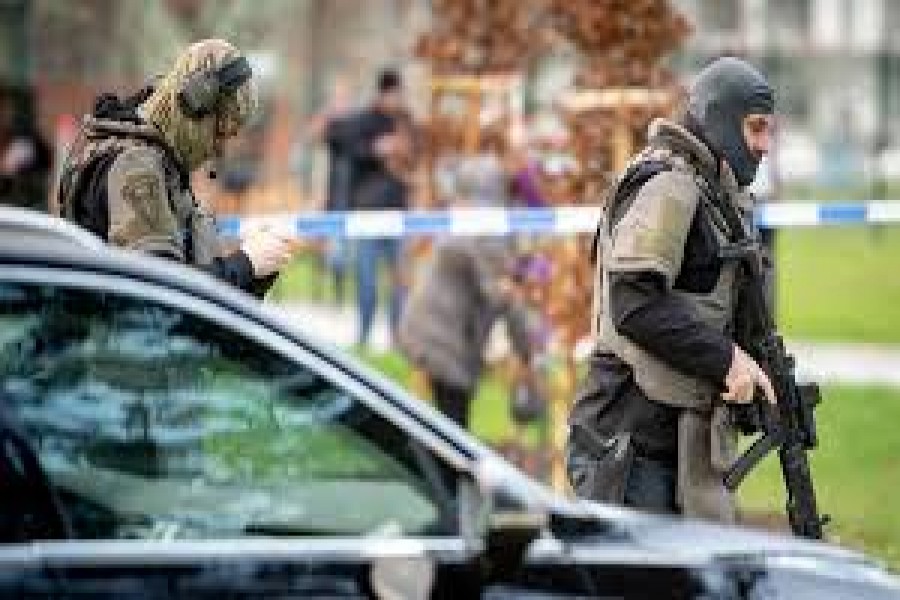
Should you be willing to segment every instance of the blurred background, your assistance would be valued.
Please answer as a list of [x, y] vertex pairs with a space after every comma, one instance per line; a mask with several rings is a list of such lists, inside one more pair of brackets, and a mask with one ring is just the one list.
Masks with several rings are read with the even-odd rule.
[[[398, 70], [409, 121], [410, 164], [401, 165], [409, 209], [601, 206], [606, 184], [642, 142], [648, 121], [677, 107], [684, 83], [711, 58], [726, 54], [747, 57], [771, 79], [778, 98], [777, 144], [753, 188], [765, 202], [859, 204], [900, 199], [900, 40], [900, 0], [343, 0], [0, 0], [0, 201], [49, 210], [59, 164], [99, 92], [130, 94], [167, 67], [185, 44], [204, 37], [226, 37], [245, 52], [261, 82], [262, 114], [222, 162], [216, 182], [197, 177], [200, 198], [222, 215], [257, 216], [353, 209], [352, 200], [336, 201], [330, 184], [340, 157], [328, 143], [328, 123], [370, 106], [383, 68]], [[861, 546], [900, 567], [900, 515], [892, 494], [900, 484], [900, 321], [900, 224], [860, 220], [852, 224], [791, 225], [768, 231], [777, 265], [776, 305], [779, 323], [797, 357], [801, 376], [822, 382], [825, 400], [818, 410], [821, 440], [812, 465], [822, 508], [834, 517], [833, 538]], [[504, 237], [513, 260], [495, 281], [526, 314], [528, 352], [518, 352], [506, 320], [499, 318], [481, 352], [489, 368], [479, 374], [466, 426], [536, 476], [563, 489], [557, 467], [567, 411], [590, 337], [591, 266], [589, 260], [589, 234]], [[316, 240], [279, 279], [268, 300], [302, 328], [348, 349], [429, 401], [429, 376], [398, 341], [386, 308], [378, 309], [366, 335], [360, 335], [359, 291], [365, 283], [354, 269], [355, 241], [336, 237]], [[376, 271], [376, 305], [403, 304], [432, 278], [439, 240], [412, 235], [401, 240], [401, 258]], [[770, 460], [741, 490], [744, 519], [770, 527], [783, 527], [783, 494], [776, 462]]]
[[[164, 70], [184, 43], [210, 34], [225, 37], [247, 51], [265, 82], [269, 132], [265, 157], [267, 177], [282, 178], [289, 169], [300, 175], [301, 191], [309, 195], [311, 163], [301, 150], [293, 147], [304, 122], [327, 104], [338, 84], [359, 102], [374, 88], [376, 70], [390, 63], [408, 73], [409, 100], [421, 114], [428, 108], [426, 66], [413, 52], [420, 35], [434, 25], [435, 15], [429, 0], [372, 0], [362, 3], [351, 0], [271, 0], [262, 4], [244, 0], [169, 0], [118, 3], [113, 0], [1, 0], [2, 48], [0, 74], [7, 85], [29, 87], [36, 96], [34, 108], [45, 136], [60, 132], [62, 116], [85, 113], [98, 91], [133, 89], [153, 74]], [[675, 0], [671, 4], [689, 20], [694, 32], [677, 47], [669, 62], [681, 76], [690, 74], [711, 57], [734, 53], [755, 61], [776, 84], [783, 121], [777, 165], [781, 178], [796, 184], [861, 186], [900, 176], [900, 44], [891, 34], [900, 24], [900, 4], [892, 0]], [[553, 96], [570, 84], [579, 57], [563, 45], [552, 46], [552, 50], [529, 58], [523, 98], [530, 114], [553, 103]], [[283, 199], [286, 205], [305, 202], [297, 196]]]

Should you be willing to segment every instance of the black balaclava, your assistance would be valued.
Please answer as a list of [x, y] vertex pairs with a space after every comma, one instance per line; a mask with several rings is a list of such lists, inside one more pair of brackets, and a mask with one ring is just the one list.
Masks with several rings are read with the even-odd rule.
[[743, 119], [749, 114], [771, 114], [774, 110], [774, 93], [766, 79], [751, 65], [737, 58], [725, 57], [716, 60], [702, 70], [689, 90], [688, 113], [699, 125], [706, 141], [713, 146], [713, 153], [725, 159], [734, 173], [739, 185], [747, 186], [754, 180], [760, 160], [748, 149], [742, 128]]

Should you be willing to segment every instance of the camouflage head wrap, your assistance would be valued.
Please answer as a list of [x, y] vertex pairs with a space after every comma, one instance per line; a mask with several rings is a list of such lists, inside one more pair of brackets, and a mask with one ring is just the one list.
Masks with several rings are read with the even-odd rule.
[[224, 98], [218, 112], [198, 120], [192, 120], [183, 114], [178, 101], [178, 93], [188, 75], [200, 69], [218, 68], [227, 61], [240, 55], [237, 49], [228, 42], [218, 39], [209, 39], [192, 44], [176, 60], [173, 68], [158, 81], [155, 90], [141, 107], [142, 115], [160, 130], [163, 136], [183, 161], [187, 170], [193, 170], [216, 155], [222, 136], [216, 134], [223, 130], [234, 131], [245, 126], [257, 109], [258, 99], [255, 82], [252, 77], [233, 93]]

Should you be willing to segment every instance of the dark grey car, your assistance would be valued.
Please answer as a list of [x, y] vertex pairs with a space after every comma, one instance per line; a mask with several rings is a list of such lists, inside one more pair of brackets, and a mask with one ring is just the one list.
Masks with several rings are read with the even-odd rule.
[[900, 598], [899, 582], [864, 556], [833, 546], [701, 523], [665, 518], [555, 497], [425, 405], [336, 350], [308, 338], [250, 298], [192, 270], [155, 259], [108, 250], [48, 217], [23, 226], [17, 214], [0, 210], [0, 544], [0, 593], [6, 596], [138, 597], [634, 598]]

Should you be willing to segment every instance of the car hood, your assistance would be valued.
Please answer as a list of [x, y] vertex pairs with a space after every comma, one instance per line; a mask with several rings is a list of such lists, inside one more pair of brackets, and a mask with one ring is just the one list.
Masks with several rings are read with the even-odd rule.
[[716, 567], [738, 570], [781, 570], [827, 578], [836, 582], [864, 583], [900, 595], [900, 580], [876, 561], [856, 551], [824, 542], [683, 518], [651, 515], [628, 509], [584, 501], [559, 500], [550, 508], [549, 529], [552, 535], [536, 542], [534, 549], [537, 555], [564, 555], [567, 560], [588, 563], [621, 562], [624, 555], [641, 564], [682, 565], [700, 568]]

